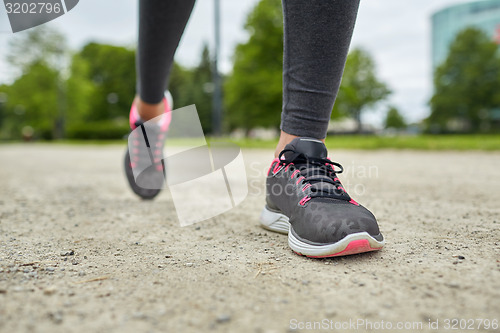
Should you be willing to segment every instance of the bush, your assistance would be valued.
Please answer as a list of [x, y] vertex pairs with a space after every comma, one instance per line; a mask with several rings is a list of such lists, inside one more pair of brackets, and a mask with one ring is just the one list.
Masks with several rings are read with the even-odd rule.
[[128, 123], [117, 123], [113, 121], [103, 121], [99, 122], [80, 123], [68, 127], [66, 132], [66, 136], [68, 139], [91, 140], [108, 140], [121, 139], [129, 133], [130, 129]]

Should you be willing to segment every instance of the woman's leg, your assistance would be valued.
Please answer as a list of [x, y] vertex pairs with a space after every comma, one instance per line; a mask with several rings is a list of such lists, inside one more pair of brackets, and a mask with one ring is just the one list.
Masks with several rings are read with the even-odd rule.
[[284, 28], [283, 90], [283, 105], [281, 125], [282, 134], [277, 149], [278, 154], [294, 137], [306, 136], [324, 140], [335, 99], [339, 88], [356, 19], [359, 4], [359, 0], [283, 0]]
[[164, 108], [162, 102], [169, 78], [170, 70], [172, 66], [175, 52], [193, 8], [195, 0], [139, 0], [139, 40], [136, 58], [137, 74], [137, 86], [138, 96], [135, 101], [139, 113], [142, 119], [148, 120], [163, 113]]

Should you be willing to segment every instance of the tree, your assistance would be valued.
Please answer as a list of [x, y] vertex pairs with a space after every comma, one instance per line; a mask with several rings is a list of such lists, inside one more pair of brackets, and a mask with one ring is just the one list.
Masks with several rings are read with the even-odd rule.
[[93, 117], [92, 101], [96, 98], [96, 88], [91, 79], [89, 62], [82, 58], [81, 54], [77, 53], [72, 56], [70, 71], [70, 75], [66, 82], [66, 104], [68, 112], [66, 112], [66, 122], [68, 126], [77, 125], [84, 122]]
[[5, 126], [4, 130], [8, 132], [10, 137], [20, 138], [21, 134], [21, 129], [25, 126], [32, 126], [35, 130], [35, 134], [44, 138], [50, 139], [54, 136], [54, 132], [58, 117], [58, 106], [59, 102], [58, 89], [58, 72], [41, 62], [31, 64], [31, 66], [25, 68], [26, 73], [21, 76], [8, 87], [5, 92], [8, 96], [5, 114]]
[[17, 69], [22, 74], [26, 74], [26, 71], [35, 63], [42, 63], [54, 69], [61, 69], [61, 65], [64, 64], [64, 57], [67, 51], [67, 45], [65, 36], [58, 31], [46, 25], [43, 25], [30, 30], [25, 33], [16, 34], [9, 42], [8, 47], [9, 50], [6, 57], [7, 62], [13, 67]]
[[62, 133], [62, 117], [64, 105], [64, 84], [62, 74], [66, 61], [66, 45], [64, 36], [57, 31], [46, 26], [42, 26], [18, 35], [10, 41], [7, 57], [8, 64], [18, 71], [19, 75], [11, 85], [2, 87], [7, 96], [7, 101], [3, 108], [4, 117], [2, 127], [9, 137], [20, 137], [22, 126], [32, 126], [35, 130], [35, 135], [41, 136], [45, 138], [59, 137]]
[[403, 129], [407, 127], [407, 125], [403, 116], [399, 113], [398, 109], [393, 106], [391, 106], [388, 111], [385, 120], [385, 128]]
[[212, 96], [213, 92], [210, 55], [207, 45], [204, 45], [199, 65], [191, 69], [187, 69], [175, 63], [172, 69], [170, 80], [169, 89], [174, 99], [174, 105], [176, 109], [184, 106], [195, 104], [197, 109], [201, 124], [206, 135], [212, 133]]
[[429, 128], [434, 131], [442, 131], [457, 130], [474, 132], [486, 129], [488, 124], [491, 120], [489, 111], [500, 106], [500, 58], [497, 45], [491, 40], [487, 34], [476, 28], [467, 28], [458, 34], [450, 46], [448, 57], [434, 72], [434, 94], [430, 101], [431, 113], [427, 121]]
[[332, 116], [351, 116], [357, 121], [357, 132], [362, 132], [362, 123], [361, 116], [364, 111], [382, 101], [390, 94], [390, 91], [384, 82], [379, 81], [375, 74], [375, 67], [374, 62], [369, 54], [365, 51], [361, 49], [354, 49], [348, 55], [342, 81]]
[[282, 101], [282, 72], [283, 38], [282, 10], [280, 0], [261, 0], [249, 15], [244, 28], [250, 36], [248, 41], [237, 46], [235, 51], [233, 72], [225, 82], [225, 125], [231, 129], [238, 127], [248, 130], [256, 126], [279, 127]]
[[135, 52], [124, 47], [93, 43], [89, 43], [79, 52], [77, 60], [86, 62], [87, 70], [87, 79], [91, 81], [94, 86], [95, 91], [92, 95], [92, 99], [88, 101], [91, 111], [88, 115], [88, 120], [92, 121], [111, 120], [117, 118], [125, 118], [136, 91]]

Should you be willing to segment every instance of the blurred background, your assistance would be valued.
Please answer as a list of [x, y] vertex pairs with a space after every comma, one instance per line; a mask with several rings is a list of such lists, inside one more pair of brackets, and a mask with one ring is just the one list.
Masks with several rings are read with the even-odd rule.
[[[465, 1], [449, 0], [425, 0], [408, 2], [389, 0], [375, 2], [362, 1], [342, 84], [333, 112], [328, 135], [337, 137], [340, 146], [353, 147], [471, 148], [500, 149], [500, 0]], [[5, 7], [0, 6], [0, 141], [85, 140], [120, 140], [129, 133], [128, 112], [135, 93], [135, 53], [137, 22], [137, 0], [108, 1], [86, 0], [65, 15], [44, 25], [14, 34], [10, 30]], [[282, 89], [282, 17], [280, 0], [198, 0], [177, 53], [169, 88], [174, 98], [175, 108], [196, 104], [205, 134], [210, 136], [221, 135], [245, 142], [262, 140], [274, 143], [279, 131]], [[220, 43], [216, 43], [217, 17], [220, 28]]]

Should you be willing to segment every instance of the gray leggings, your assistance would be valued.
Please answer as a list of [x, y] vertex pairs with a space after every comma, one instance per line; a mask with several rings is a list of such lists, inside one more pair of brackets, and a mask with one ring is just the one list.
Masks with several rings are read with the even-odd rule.
[[[358, 10], [359, 0], [282, 0], [284, 19], [283, 100], [283, 107], [281, 121], [281, 129], [288, 134], [313, 137], [321, 139], [325, 137], [330, 116], [340, 84]], [[194, 0], [139, 0], [139, 39], [137, 56], [138, 92], [142, 100], [152, 104], [159, 103], [167, 86], [175, 52], [194, 5]]]

